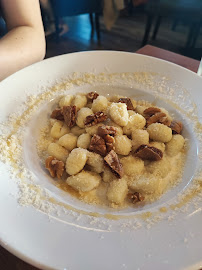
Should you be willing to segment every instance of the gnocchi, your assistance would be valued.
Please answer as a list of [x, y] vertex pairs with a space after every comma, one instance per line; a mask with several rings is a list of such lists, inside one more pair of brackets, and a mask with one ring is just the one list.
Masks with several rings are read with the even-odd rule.
[[84, 107], [80, 109], [77, 115], [76, 123], [78, 127], [83, 128], [85, 128], [85, 126], [84, 122], [87, 116], [94, 114], [93, 113], [93, 111], [91, 109]]
[[62, 108], [64, 106], [70, 106], [74, 98], [74, 96], [72, 95], [67, 95], [63, 97], [62, 97], [59, 102], [59, 106]]
[[74, 148], [76, 149], [72, 150], [68, 157], [66, 161], [66, 170], [69, 175], [74, 175], [81, 171], [84, 167], [86, 163], [87, 159], [87, 150], [85, 150], [81, 148]]
[[78, 149], [79, 147], [81, 148], [88, 149], [90, 145], [91, 138], [90, 134], [86, 133], [81, 134], [78, 138], [77, 143], [77, 145]]
[[66, 134], [59, 138], [58, 143], [62, 146], [64, 147], [69, 151], [73, 150], [77, 145], [77, 136], [73, 135], [75, 134], [70, 133], [68, 134]]
[[55, 122], [52, 127], [50, 133], [50, 134], [53, 138], [58, 139], [64, 135], [68, 133], [69, 133], [70, 129], [66, 126], [66, 124], [60, 121], [55, 121]]
[[80, 192], [86, 192], [91, 191], [91, 190], [96, 188], [100, 184], [101, 178], [99, 174], [92, 172], [87, 171], [83, 171], [75, 175], [73, 175], [67, 178], [66, 183], [75, 189]]
[[115, 176], [109, 168], [105, 166], [104, 168], [103, 175], [103, 181], [107, 183], [108, 183], [114, 180], [117, 180], [116, 176]]
[[115, 151], [117, 154], [124, 155], [128, 155], [130, 152], [132, 148], [132, 141], [125, 135], [116, 135], [114, 139], [115, 139], [115, 144], [114, 142], [115, 147]]
[[83, 129], [77, 126], [75, 126], [71, 128], [70, 132], [77, 136], [79, 136], [85, 133], [85, 129]]
[[91, 168], [91, 170], [97, 173], [99, 173], [103, 172], [104, 168], [104, 161], [102, 157], [98, 154], [92, 152], [88, 152], [87, 159], [87, 163]]
[[128, 123], [128, 116], [127, 105], [124, 103], [112, 103], [109, 109], [109, 113], [112, 120], [113, 121], [120, 126], [126, 126]]
[[123, 158], [121, 158], [121, 162], [123, 166], [124, 172], [126, 175], [130, 176], [140, 174], [143, 172], [144, 168], [144, 161], [138, 158], [134, 157], [131, 155]]
[[110, 202], [116, 204], [116, 205], [120, 205], [123, 204], [123, 203], [128, 191], [128, 188], [127, 181], [123, 178], [124, 179], [114, 180], [111, 183], [110, 181], [109, 187], [107, 193], [107, 197]]
[[149, 132], [148, 134], [147, 130], [140, 129], [136, 129], [132, 131], [132, 150], [135, 151], [140, 145], [145, 144], [149, 144]]
[[87, 102], [87, 97], [84, 95], [76, 95], [72, 103], [72, 105], [76, 106], [77, 110], [79, 110], [84, 107], [86, 106]]
[[169, 156], [173, 156], [177, 155], [180, 151], [182, 151], [183, 148], [185, 143], [185, 140], [182, 135], [178, 134], [174, 135], [173, 135], [171, 140], [167, 143], [166, 148], [166, 152]]
[[[138, 101], [119, 95], [108, 98], [93, 92], [87, 94], [80, 93], [75, 95], [70, 94], [58, 99], [57, 110], [60, 117], [52, 112], [48, 127], [46, 143], [43, 149], [47, 148], [48, 160], [46, 167], [51, 175], [51, 170], [62, 170], [55, 175], [62, 175], [65, 169], [68, 176], [64, 182], [64, 177], [56, 181], [67, 189], [71, 187], [74, 189], [75, 194], [80, 194], [80, 198], [84, 201], [90, 203], [102, 203], [111, 207], [123, 207], [127, 206], [129, 201], [135, 203], [134, 197], [138, 194], [137, 199], [148, 202], [159, 198], [168, 188], [173, 186], [177, 181], [183, 166], [185, 138], [180, 134], [172, 134], [175, 132], [181, 133], [181, 128], [176, 130], [172, 130], [174, 121], [167, 110], [154, 106], [145, 101]], [[64, 110], [63, 106], [75, 106], [76, 113], [72, 114], [70, 110], [65, 113], [65, 121], [63, 117]], [[164, 120], [160, 121], [160, 116], [152, 117], [159, 112], [163, 113]], [[54, 164], [59, 164], [58, 167]]]
[[106, 111], [106, 110], [108, 106], [108, 101], [106, 97], [102, 96], [98, 96], [93, 102], [92, 106], [92, 110], [94, 113], [100, 111], [104, 111], [102, 112]]
[[149, 134], [150, 139], [161, 142], [165, 143], [169, 142], [172, 138], [172, 132], [171, 128], [170, 128], [163, 124], [159, 123], [153, 123], [147, 127], [147, 130]]
[[58, 143], [50, 143], [48, 147], [47, 151], [49, 155], [54, 157], [61, 161], [65, 162], [69, 154], [68, 150], [67, 150], [63, 147], [62, 146], [57, 144]]

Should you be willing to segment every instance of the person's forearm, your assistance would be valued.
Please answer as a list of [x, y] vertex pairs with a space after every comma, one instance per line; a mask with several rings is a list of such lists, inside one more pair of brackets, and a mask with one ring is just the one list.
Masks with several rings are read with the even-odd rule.
[[8, 76], [24, 67], [43, 59], [45, 54], [45, 38], [43, 33], [37, 33], [35, 29], [31, 27], [27, 26], [20, 26], [13, 29], [6, 35], [0, 40], [0, 81]]

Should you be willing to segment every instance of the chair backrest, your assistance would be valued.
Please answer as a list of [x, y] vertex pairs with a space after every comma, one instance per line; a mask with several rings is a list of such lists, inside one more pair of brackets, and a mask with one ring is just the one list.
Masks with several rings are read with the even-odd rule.
[[183, 17], [187, 17], [187, 19], [199, 20], [202, 15], [202, 0], [149, 0], [148, 4], [146, 6], [146, 11], [153, 14], [158, 15], [164, 16]]
[[51, 1], [53, 8], [55, 14], [60, 17], [71, 16], [83, 14], [88, 13], [98, 13], [102, 12], [102, 0], [51, 0]]

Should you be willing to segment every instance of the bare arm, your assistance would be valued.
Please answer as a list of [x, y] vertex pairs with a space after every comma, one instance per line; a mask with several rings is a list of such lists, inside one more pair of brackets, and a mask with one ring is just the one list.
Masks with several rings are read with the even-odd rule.
[[43, 59], [45, 54], [45, 40], [43, 27], [41, 19], [40, 8], [38, 0], [0, 0], [3, 11], [3, 15], [8, 29], [8, 33], [0, 40], [0, 81], [6, 77], [20, 69]]

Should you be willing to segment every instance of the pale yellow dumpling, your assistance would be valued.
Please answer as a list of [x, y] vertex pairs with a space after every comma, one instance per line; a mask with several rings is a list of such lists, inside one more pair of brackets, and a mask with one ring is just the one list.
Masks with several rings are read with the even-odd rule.
[[88, 149], [90, 145], [91, 137], [91, 135], [87, 133], [83, 133], [85, 134], [81, 134], [78, 138], [77, 143], [77, 147], [84, 148], [84, 149]]
[[126, 126], [128, 123], [128, 118], [129, 118], [127, 109], [127, 105], [124, 103], [113, 103], [110, 105], [109, 112], [110, 116], [113, 121], [120, 126]]
[[67, 95], [63, 97], [62, 97], [59, 102], [59, 106], [62, 108], [64, 106], [70, 106], [74, 98], [74, 96], [72, 95]]
[[144, 113], [144, 110], [148, 107], [145, 106], [137, 105], [135, 110], [137, 113], [142, 115], [143, 117]]
[[163, 142], [164, 143], [169, 142], [172, 138], [172, 129], [165, 125], [160, 123], [153, 123], [147, 127], [147, 130], [149, 134], [150, 138], [151, 139], [155, 141]]
[[97, 172], [95, 173], [99, 173], [103, 172], [104, 168], [104, 160], [99, 154], [91, 152], [88, 151], [87, 156], [87, 163], [90, 167], [91, 166], [92, 171]]
[[106, 97], [102, 96], [99, 96], [95, 99], [94, 100], [92, 106], [92, 110], [94, 113], [97, 112], [101, 111], [103, 112], [107, 110], [108, 104], [108, 99]]
[[132, 131], [132, 150], [135, 151], [140, 145], [145, 144], [145, 145], [149, 144], [149, 132], [148, 134], [147, 130], [136, 129]]
[[85, 129], [83, 128], [77, 127], [79, 126], [75, 126], [71, 128], [70, 132], [77, 136], [79, 136], [84, 133], [85, 133]]
[[182, 135], [178, 134], [174, 135], [173, 135], [171, 140], [167, 143], [166, 148], [166, 153], [170, 156], [174, 156], [178, 154], [183, 148], [184, 146], [185, 140]]
[[75, 134], [69, 133], [67, 134], [66, 134], [61, 137], [60, 138], [58, 141], [59, 144], [64, 147], [69, 151], [73, 150], [77, 145], [77, 136], [73, 135]]
[[165, 151], [165, 144], [161, 142], [157, 142], [153, 141], [154, 142], [150, 142], [149, 145], [156, 148], [160, 150], [164, 153]]
[[85, 128], [86, 132], [87, 133], [91, 135], [92, 136], [95, 134], [97, 134], [98, 128], [99, 126], [103, 126], [103, 123], [99, 123], [99, 124], [89, 127], [87, 127]]
[[76, 124], [81, 128], [85, 128], [85, 124], [84, 123], [86, 119], [86, 117], [93, 114], [93, 111], [90, 109], [86, 107], [82, 107], [84, 108], [81, 108], [77, 114]]
[[115, 147], [115, 151], [117, 154], [124, 155], [128, 155], [130, 152], [132, 148], [132, 141], [125, 135], [117, 135], [114, 137], [115, 141], [114, 145]]
[[65, 162], [69, 154], [69, 151], [60, 145], [59, 145], [56, 143], [50, 143], [47, 150], [49, 155], [55, 157], [55, 158], [64, 162]]
[[145, 174], [132, 178], [130, 182], [129, 180], [128, 183], [129, 188], [135, 192], [139, 192], [142, 194], [161, 194], [162, 192], [162, 178]]
[[128, 157], [121, 158], [121, 162], [123, 166], [124, 174], [128, 175], [128, 176], [140, 174], [143, 172], [144, 168], [144, 161], [138, 158], [134, 157], [131, 154], [130, 156], [126, 156]]
[[106, 166], [104, 166], [103, 179], [103, 181], [108, 183], [109, 182], [114, 181], [112, 180], [117, 180], [117, 176], [116, 178], [115, 174], [112, 173], [111, 169]]
[[86, 192], [90, 191], [94, 189], [99, 185], [101, 180], [101, 176], [98, 174], [94, 172], [87, 171], [83, 171], [75, 175], [73, 175], [67, 178], [66, 183], [72, 187], [76, 190], [80, 192]]
[[72, 100], [72, 105], [76, 106], [77, 111], [86, 106], [87, 102], [87, 97], [84, 95], [76, 95], [73, 101]]
[[57, 120], [53, 125], [50, 132], [51, 137], [56, 138], [54, 139], [58, 139], [64, 135], [68, 133], [69, 133], [70, 129], [68, 128], [66, 124], [61, 121], [59, 121]]
[[107, 191], [107, 197], [110, 202], [113, 203], [117, 205], [119, 205], [123, 204], [123, 203], [128, 191], [128, 187], [127, 182], [124, 178], [120, 179], [114, 180], [110, 183], [108, 190]]
[[81, 171], [84, 167], [86, 163], [87, 159], [87, 150], [80, 148], [74, 148], [76, 149], [72, 150], [68, 157], [66, 161], [66, 170], [68, 174], [72, 175], [76, 174]]

